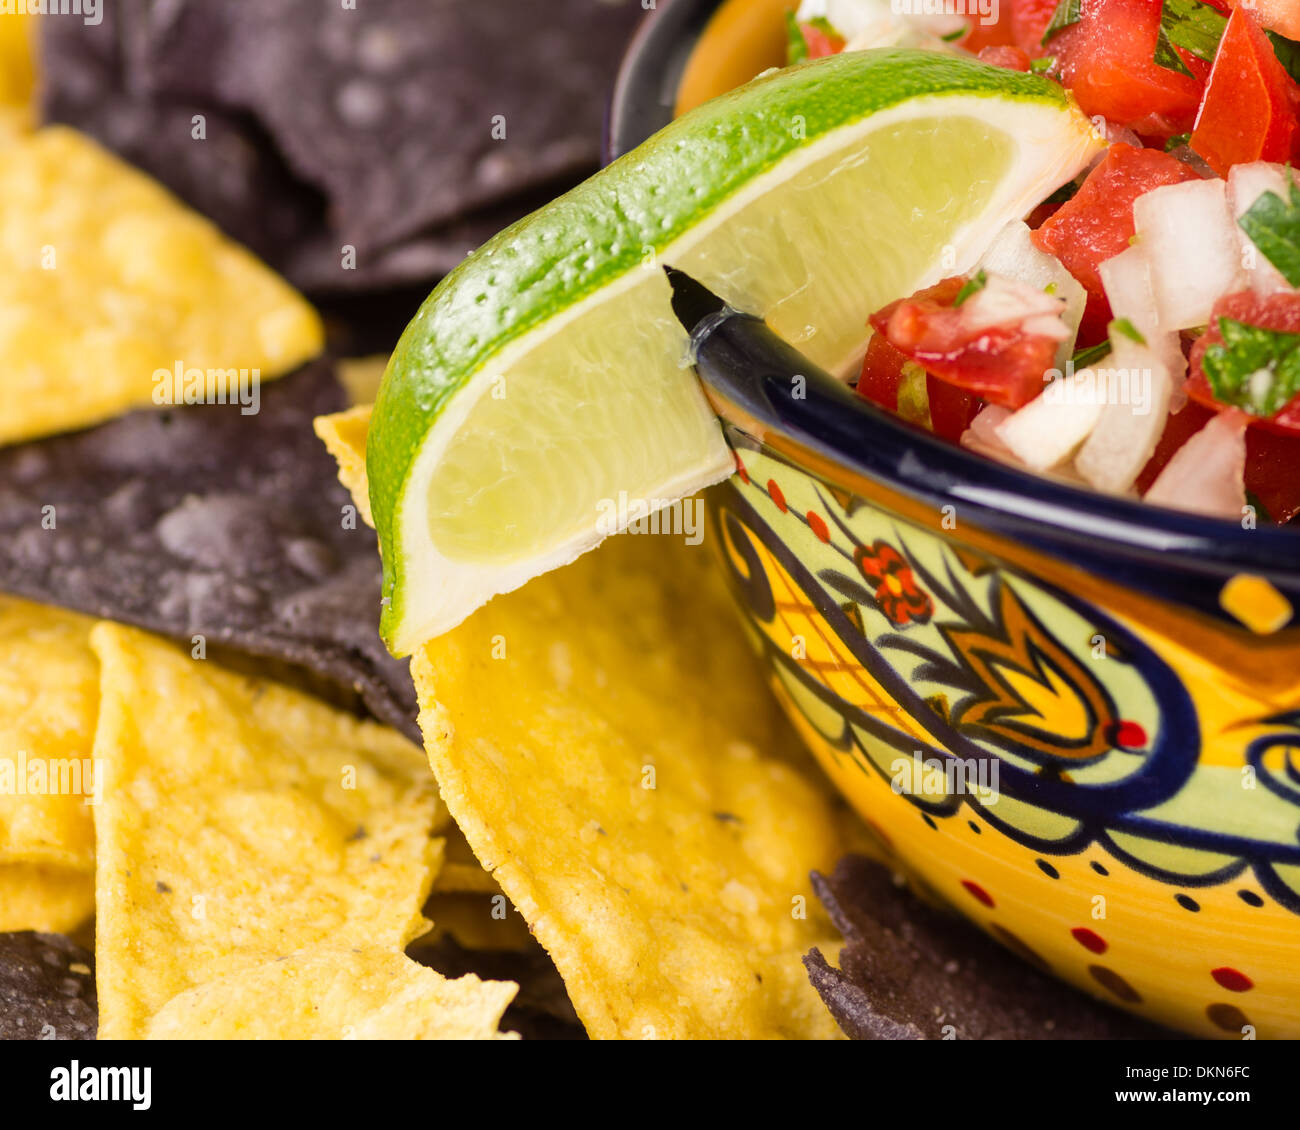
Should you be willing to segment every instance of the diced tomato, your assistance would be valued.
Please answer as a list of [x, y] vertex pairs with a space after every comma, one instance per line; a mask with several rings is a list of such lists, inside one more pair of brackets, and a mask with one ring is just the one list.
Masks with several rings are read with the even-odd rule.
[[[1300, 511], [1300, 475], [1295, 474], [1300, 462], [1300, 436], [1278, 434], [1256, 426], [1247, 429], [1245, 480], [1246, 489], [1258, 499], [1272, 520], [1279, 523], [1290, 522]], [[1212, 418], [1215, 411], [1192, 399], [1180, 411], [1170, 417], [1157, 448], [1136, 482], [1139, 492], [1144, 495], [1177, 450]]]
[[[1228, 6], [1249, 8], [1263, 26], [1293, 40], [1300, 40], [1300, 0], [1226, 0]], [[1221, 10], [1226, 10], [1223, 0], [1207, 0]]]
[[962, 435], [969, 427], [974, 418], [984, 406], [982, 399], [975, 393], [931, 375], [927, 374], [927, 393], [932, 427], [935, 434], [953, 443], [959, 442]]
[[1020, 48], [1013, 46], [990, 46], [980, 50], [978, 57], [980, 61], [993, 65], [1020, 72], [1028, 72], [1030, 68], [1030, 57]]
[[1178, 449], [1213, 417], [1213, 411], [1194, 401], [1189, 401], [1182, 409], [1170, 416], [1155, 450], [1137, 479], [1135, 484], [1140, 494], [1145, 494]]
[[1300, 464], [1300, 436], [1294, 434], [1284, 435], [1261, 428], [1248, 428], [1247, 433], [1247, 457], [1245, 479], [1247, 489], [1258, 498], [1273, 521], [1283, 523], [1291, 521], [1300, 511], [1300, 475], [1296, 472]]
[[1009, 6], [1009, 21], [1014, 44], [1032, 57], [1039, 57], [1045, 53], [1041, 40], [1056, 9], [1058, 0], [1002, 0], [1003, 5]]
[[1038, 229], [1062, 207], [1062, 201], [1044, 201], [1031, 210], [1024, 220], [1031, 229]]
[[1121, 142], [1111, 146], [1102, 162], [1088, 176], [1077, 192], [1033, 233], [1033, 242], [1042, 250], [1055, 255], [1088, 292], [1088, 303], [1079, 336], [1080, 344], [1090, 344], [1103, 338], [1111, 315], [1098, 269], [1101, 263], [1126, 249], [1135, 233], [1132, 204], [1137, 197], [1157, 187], [1198, 179], [1196, 172], [1173, 157], [1158, 150], [1139, 149]]
[[1179, 54], [1193, 71], [1192, 77], [1158, 65], [1154, 58], [1159, 35], [1162, 6], [1161, 0], [1082, 0], [1080, 20], [1052, 36], [1044, 50], [1057, 59], [1056, 73], [1075, 96], [1081, 108], [1090, 116], [1101, 115], [1117, 124], [1132, 127], [1141, 122], [1149, 131], [1154, 123], [1168, 129], [1166, 136], [1191, 130], [1201, 96], [1204, 81], [1194, 76], [1193, 57], [1179, 49]]
[[801, 23], [799, 27], [808, 51], [808, 58], [813, 59], [834, 55], [842, 52], [846, 46], [846, 42], [841, 36], [829, 33], [813, 23]]
[[[1248, 291], [1226, 296], [1215, 303], [1207, 330], [1193, 345], [1189, 356], [1190, 372], [1187, 388], [1189, 397], [1205, 406], [1216, 410], [1226, 407], [1215, 398], [1202, 364], [1206, 349], [1223, 340], [1219, 321], [1220, 317], [1271, 330], [1294, 333], [1300, 332], [1300, 293], [1284, 292], [1261, 297]], [[1267, 418], [1251, 415], [1250, 422], [1260, 428], [1291, 435], [1300, 435], [1300, 393], [1274, 416]], [[1300, 481], [1300, 465], [1293, 472]]]
[[977, 54], [988, 47], [1013, 45], [1014, 40], [1006, 3], [995, 3], [992, 6], [993, 21], [989, 23], [982, 22], [982, 17], [977, 15], [969, 17], [970, 29], [964, 37], [959, 40], [960, 45], [967, 50]]
[[892, 303], [870, 317], [871, 326], [898, 351], [921, 365], [931, 376], [1011, 409], [1021, 406], [1043, 390], [1043, 373], [1053, 365], [1058, 342], [1048, 337], [1028, 333], [1018, 328], [995, 327], [971, 334], [955, 301], [966, 280], [955, 276], [905, 299]]
[[1231, 165], [1259, 160], [1281, 162], [1290, 159], [1297, 145], [1297, 107], [1300, 103], [1300, 89], [1285, 71], [1268, 39], [1245, 7], [1234, 9], [1222, 37], [1191, 138], [1191, 145], [1220, 176], [1226, 176]]
[[[897, 412], [899, 390], [907, 357], [892, 346], [883, 333], [874, 333], [870, 340], [857, 388], [858, 394], [891, 411]], [[958, 441], [982, 406], [979, 396], [927, 374], [926, 386], [932, 427], [936, 434], [952, 442]]]
[[902, 377], [902, 370], [908, 359], [891, 345], [883, 334], [873, 333], [869, 341], [857, 389], [859, 395], [895, 413], [898, 407], [898, 392]]

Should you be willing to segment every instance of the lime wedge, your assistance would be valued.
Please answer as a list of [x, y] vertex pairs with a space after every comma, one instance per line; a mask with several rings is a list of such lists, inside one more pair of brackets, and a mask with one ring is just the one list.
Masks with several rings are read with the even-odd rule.
[[1082, 169], [1103, 143], [1059, 84], [940, 53], [889, 50], [844, 54], [771, 74], [686, 115], [582, 185], [494, 238], [441, 283], [411, 322], [394, 352], [374, 409], [367, 454], [372, 507], [385, 561], [383, 637], [399, 656], [453, 626], [487, 600], [592, 548], [610, 531], [604, 520], [621, 493], [652, 506], [717, 482], [733, 467], [717, 424], [688, 365], [688, 336], [672, 315], [665, 263], [681, 268], [737, 307], [762, 316], [830, 371], [845, 372], [866, 346], [866, 315], [892, 299], [971, 266], [996, 233]]

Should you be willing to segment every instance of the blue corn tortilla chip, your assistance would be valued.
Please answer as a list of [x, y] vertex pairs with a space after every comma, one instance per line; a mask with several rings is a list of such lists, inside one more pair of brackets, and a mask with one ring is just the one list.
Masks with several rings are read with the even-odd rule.
[[527, 5], [505, 0], [372, 0], [353, 6], [298, 0], [218, 6], [202, 0], [174, 0], [153, 6], [148, 17], [143, 81], [155, 92], [235, 107], [256, 116], [299, 177], [323, 190], [330, 203], [333, 225], [345, 241], [361, 248], [386, 245], [565, 176], [579, 179], [597, 165], [604, 103], [624, 45], [644, 9], [640, 0], [555, 0]]
[[0, 1040], [94, 1040], [97, 1030], [97, 1004], [92, 955], [65, 936], [24, 931], [0, 934]]
[[[502, 0], [369, 0], [353, 9], [306, 0], [223, 5], [118, 0], [95, 26], [76, 19], [43, 21], [41, 40], [43, 120], [77, 127], [157, 179], [306, 292], [341, 296], [418, 285], [424, 290], [492, 235], [596, 169], [604, 103], [622, 48], [643, 9], [639, 0], [570, 0], [506, 8]], [[386, 106], [382, 123], [357, 129], [350, 116], [377, 96]], [[202, 115], [204, 138], [193, 137], [195, 115]], [[499, 114], [505, 138], [491, 136]]]
[[134, 413], [97, 428], [0, 450], [0, 590], [151, 630], [193, 647], [200, 636], [208, 656], [239, 665], [241, 656], [257, 658], [256, 670], [297, 683], [347, 708], [363, 705], [376, 717], [419, 741], [414, 693], [406, 662], [392, 659], [377, 636], [381, 572], [374, 533], [359, 519], [311, 425], [315, 416], [346, 408], [346, 396], [327, 360], [319, 360], [261, 389], [259, 411], [245, 416], [240, 403], [199, 405]]
[[[294, 179], [268, 139], [250, 117], [213, 106], [175, 98], [155, 99], [136, 82], [143, 49], [143, 23], [148, 7], [139, 0], [122, 0], [103, 7], [101, 24], [65, 19], [43, 20], [40, 27], [41, 113], [44, 121], [74, 126], [154, 177], [236, 239], [275, 266], [288, 255], [306, 255], [313, 244], [323, 251], [325, 242], [325, 203], [320, 194]], [[195, 115], [202, 115], [204, 139], [195, 140]]]
[[804, 959], [811, 981], [849, 1038], [865, 1040], [918, 1040], [952, 1038], [967, 1040], [1136, 1040], [1181, 1038], [1167, 1030], [1093, 1000], [1019, 958], [955, 915], [927, 904], [895, 880], [889, 869], [867, 857], [850, 855], [841, 860], [830, 877], [813, 873], [813, 887], [845, 941], [838, 970], [815, 948]]

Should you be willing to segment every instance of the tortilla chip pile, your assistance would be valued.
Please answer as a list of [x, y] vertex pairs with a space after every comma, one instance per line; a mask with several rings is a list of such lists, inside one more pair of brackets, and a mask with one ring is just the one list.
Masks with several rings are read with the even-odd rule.
[[[758, 674], [704, 554], [658, 540], [623, 539], [584, 565], [497, 603], [459, 633], [429, 646], [419, 659], [430, 754], [463, 825], [453, 829], [423, 758], [399, 733], [346, 712], [362, 704], [394, 725], [411, 727], [414, 695], [404, 668], [377, 650], [378, 559], [364, 504], [349, 502], [310, 426], [313, 415], [361, 489], [366, 410], [341, 413], [347, 398], [326, 362], [315, 360], [262, 389], [255, 415], [239, 404], [154, 405], [80, 432], [91, 396], [47, 399], [48, 409], [18, 419], [0, 461], [0, 587], [42, 600], [42, 606], [6, 599], [0, 617], [0, 687], [10, 696], [6, 755], [81, 770], [82, 784], [5, 798], [0, 864], [7, 929], [73, 930], [94, 911], [100, 1031], [106, 1038], [197, 1035], [292, 1036], [495, 1036], [504, 1025], [567, 1036], [575, 1013], [592, 1036], [834, 1036], [837, 1030], [801, 973], [799, 955], [832, 935], [807, 886], [810, 867], [829, 866], [847, 845], [822, 786], [777, 751], [795, 742], [771, 700], [753, 695]], [[285, 295], [294, 350], [261, 361], [273, 375], [314, 349], [314, 315], [290, 290], [141, 178], [74, 133], [43, 130], [7, 148], [11, 170], [42, 169], [51, 151], [68, 155], [69, 176], [57, 188], [74, 206], [51, 211], [47, 238], [79, 252], [56, 262], [42, 308], [22, 307], [16, 325], [45, 342], [102, 283], [117, 214], [81, 210], [82, 193], [152, 194], [150, 236], [110, 291], [125, 318], [106, 328], [99, 362], [121, 378], [109, 413], [144, 401], [158, 347], [221, 364], [220, 325], [247, 324], [244, 291]], [[176, 255], [231, 283], [153, 300]], [[15, 343], [13, 357], [34, 356], [33, 389], [98, 379]], [[171, 644], [125, 625], [130, 622], [174, 638]]]
[[446, 0], [367, 0], [354, 6], [298, 0], [213, 6], [208, 0], [180, 0], [166, 4], [106, 5], [98, 26], [71, 19], [46, 21], [41, 38], [43, 119], [75, 125], [153, 175], [307, 291], [353, 291], [430, 280], [449, 270], [480, 242], [597, 168], [604, 102], [624, 45], [643, 10], [640, 0], [551, 0], [544, 4]]
[[[672, 539], [621, 537], [563, 569], [491, 602], [460, 627], [427, 645], [412, 658], [426, 747], [448, 807], [477, 857], [523, 914], [560, 971], [586, 1030], [597, 1038], [834, 1038], [838, 1031], [811, 991], [798, 959], [802, 948], [833, 936], [812, 896], [807, 873], [819, 858], [833, 863], [850, 845], [845, 823], [811, 764], [795, 754], [798, 742], [761, 684], [762, 676], [707, 552]], [[360, 412], [317, 421], [357, 499], [366, 493]]]
[[100, 428], [0, 450], [0, 589], [153, 630], [217, 654], [228, 648], [312, 672], [299, 680], [348, 708], [361, 702], [377, 717], [415, 736], [415, 698], [406, 663], [389, 656], [366, 609], [378, 607], [380, 580], [375, 537], [333, 478], [333, 464], [311, 432], [312, 415], [344, 406], [344, 394], [326, 361], [318, 361], [262, 390], [258, 414], [245, 416], [237, 403], [135, 412]]
[[[39, 645], [68, 653], [83, 697], [86, 660], [96, 692], [88, 697], [94, 746], [77, 750], [73, 732], [27, 729], [24, 745], [30, 764], [52, 764], [51, 754], [86, 755], [96, 777], [82, 792], [51, 792], [15, 807], [24, 818], [6, 821], [6, 851], [21, 858], [57, 849], [93, 866], [94, 900], [81, 914], [97, 908], [95, 950], [99, 991], [99, 1034], [106, 1038], [247, 1036], [380, 1038], [494, 1035], [516, 986], [465, 976], [453, 982], [405, 957], [403, 948], [430, 926], [420, 914], [441, 862], [447, 817], [420, 753], [391, 729], [351, 717], [291, 688], [229, 672], [140, 631], [7, 600], [0, 607], [0, 623], [12, 631], [27, 621], [54, 622], [20, 647], [0, 646], [0, 663], [9, 679]], [[29, 694], [28, 716], [68, 722], [71, 702]], [[45, 888], [31, 876], [26, 888], [35, 896]]]
[[[324, 359], [319, 317], [289, 286], [150, 181], [72, 130], [23, 131], [0, 140], [0, 242], [6, 264], [0, 346], [7, 376], [0, 425], [0, 587], [44, 602], [0, 598], [0, 1036], [18, 1038], [201, 1036], [496, 1037], [517, 985], [460, 971], [453, 980], [404, 956], [405, 946], [431, 929], [421, 912], [440, 870], [448, 818], [422, 754], [399, 732], [331, 706], [362, 707], [414, 732], [414, 694], [406, 667], [383, 651], [370, 615], [379, 593], [376, 547], [310, 429], [313, 416], [345, 407], [348, 397]], [[438, 930], [446, 942], [461, 932], [493, 953], [520, 944], [517, 925], [488, 904], [502, 897], [457, 837], [457, 860], [434, 899], [478, 900]], [[156, 370], [248, 370], [255, 400], [190, 404], [189, 385], [169, 384], [160, 399]], [[177, 645], [97, 617], [146, 625], [177, 638]], [[4, 20], [0, 51], [9, 52], [13, 22]], [[83, 951], [64, 932], [95, 946]]]

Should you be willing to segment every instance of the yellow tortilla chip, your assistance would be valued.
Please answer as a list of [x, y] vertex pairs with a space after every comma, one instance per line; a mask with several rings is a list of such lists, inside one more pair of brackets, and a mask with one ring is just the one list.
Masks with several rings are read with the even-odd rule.
[[93, 740], [99, 693], [98, 663], [88, 644], [93, 619], [12, 598], [0, 597], [0, 930], [71, 931], [94, 912], [94, 829], [91, 802], [95, 787]]
[[348, 392], [352, 405], [370, 407], [377, 394], [390, 358], [382, 354], [368, 357], [339, 359], [336, 368], [340, 381]]
[[38, 864], [13, 863], [0, 865], [0, 932], [31, 930], [56, 933], [69, 933], [88, 920], [95, 911], [95, 877], [93, 871]]
[[440, 808], [435, 786], [415, 747], [391, 729], [353, 718], [287, 687], [227, 672], [139, 631], [101, 622], [90, 638], [101, 665], [101, 698], [95, 750], [106, 776], [94, 817], [97, 840], [97, 973], [103, 1038], [139, 1037], [163, 1003], [197, 985], [322, 943], [374, 945], [396, 951], [428, 926], [419, 913], [441, 856], [442, 841], [429, 838]]
[[468, 893], [489, 894], [500, 893], [499, 886], [492, 877], [479, 863], [460, 830], [453, 825], [446, 832], [446, 846], [443, 862], [434, 885], [434, 891], [448, 893]]
[[34, 20], [26, 13], [0, 13], [0, 144], [11, 141], [32, 128], [35, 117], [34, 109], [36, 78], [34, 58]]
[[[812, 945], [837, 953], [842, 941], [825, 920], [805, 881], [808, 870], [831, 867], [840, 854], [871, 842], [862, 825], [806, 757], [799, 741], [761, 685], [762, 670], [743, 642], [728, 597], [706, 556], [661, 538], [619, 537], [557, 574], [537, 579], [523, 591], [496, 599], [450, 635], [428, 645], [412, 660], [431, 762], [446, 788], [460, 787], [445, 799], [480, 859], [501, 861], [493, 876], [520, 907], [562, 974], [580, 1015], [592, 1036], [720, 1035], [729, 1029], [706, 1030], [726, 992], [709, 989], [710, 961], [733, 978], [735, 996], [747, 1006], [732, 1017], [732, 1035], [838, 1038], [842, 1035], [808, 983], [800, 958]], [[747, 795], [765, 817], [756, 829], [704, 862], [712, 883], [693, 889], [696, 906], [748, 905], [746, 884], [730, 885], [725, 869], [735, 856], [773, 877], [761, 885], [765, 897], [790, 876], [789, 924], [774, 905], [771, 918], [730, 920], [719, 931], [737, 950], [710, 936], [712, 923], [693, 936], [693, 914], [671, 924], [671, 939], [654, 938], [660, 916], [638, 908], [655, 900], [653, 884], [633, 894], [617, 890], [618, 877], [641, 866], [634, 850], [612, 850], [607, 873], [574, 863], [548, 874], [548, 861], [584, 855], [583, 842], [602, 835], [577, 812], [560, 812], [555, 801], [603, 792], [616, 809], [625, 783], [612, 778], [638, 763], [636, 746], [666, 742], [688, 781], [712, 776], [691, 798], [710, 839], [718, 836], [709, 790]], [[370, 406], [317, 420], [317, 431], [340, 464], [340, 479], [368, 515], [365, 442]], [[641, 955], [652, 967], [662, 949], [688, 965], [698, 957], [691, 991], [709, 1004], [683, 998], [669, 1024], [638, 1018], [634, 997], [677, 991], [671, 982], [635, 965]], [[481, 928], [468, 897], [443, 893], [430, 901], [436, 934], [445, 930], [468, 948], [491, 948], [492, 925]], [[509, 772], [533, 782], [535, 768], [562, 763], [547, 798], [509, 795]], [[586, 966], [587, 956], [602, 951], [601, 923], [618, 922], [606, 968]], [[497, 636], [516, 665], [492, 659], [491, 679], [471, 687]], [[556, 738], [550, 750], [529, 739], [531, 719], [545, 715]], [[740, 763], [724, 768], [709, 765], [718, 730]], [[679, 891], [668, 877], [663, 917], [671, 921]], [[675, 712], [656, 699], [687, 705], [692, 719], [666, 723]], [[622, 748], [608, 756], [597, 748], [608, 732]], [[574, 865], [581, 880], [566, 897], [564, 877]], [[583, 782], [582, 772], [604, 761], [599, 781]], [[484, 759], [492, 768], [475, 787], [474, 768]], [[635, 985], [616, 986], [630, 962]], [[641, 663], [654, 660], [654, 680], [642, 678]], [[599, 639], [604, 663], [584, 649]], [[589, 891], [594, 899], [591, 920], [583, 922]], [[693, 850], [679, 843], [671, 857], [690, 856]], [[510, 685], [519, 670], [526, 672], [521, 688]], [[675, 806], [677, 816], [694, 811], [688, 803]], [[790, 935], [793, 948], [781, 948], [780, 935]], [[764, 862], [770, 836], [773, 868]], [[652, 1003], [648, 1015], [670, 1011]], [[778, 828], [788, 818], [791, 838]], [[566, 918], [547, 911], [558, 903]]]
[[467, 950], [526, 952], [537, 945], [521, 915], [499, 891], [493, 895], [435, 891], [425, 907], [425, 913], [434, 922], [434, 928], [424, 940], [434, 942], [448, 935]]
[[359, 514], [367, 524], [373, 526], [369, 499], [365, 460], [366, 436], [373, 407], [367, 403], [342, 412], [316, 418], [313, 422], [315, 432], [339, 465], [339, 480], [352, 495]]
[[99, 665], [88, 643], [94, 620], [58, 609], [0, 596], [0, 864], [24, 862], [66, 867], [90, 875], [94, 869], [94, 830], [91, 803], [95, 793], [93, 742], [99, 695]]
[[405, 957], [400, 951], [373, 946], [343, 947], [324, 946], [302, 949], [279, 960], [206, 982], [171, 999], [148, 1024], [146, 1036], [157, 1039], [464, 1039], [479, 1040], [509, 1038], [498, 1030], [500, 1019], [518, 989], [513, 982], [485, 982], [471, 974], [451, 981]]
[[424, 646], [412, 660], [427, 748], [447, 806], [472, 846], [554, 959], [588, 1034], [600, 1038], [834, 1038], [839, 1031], [809, 985], [799, 957], [832, 935], [809, 887], [808, 872], [831, 867], [845, 846], [827, 790], [770, 696], [708, 555], [670, 538], [625, 536], [512, 594], [497, 598], [454, 631]]
[[51, 126], [0, 150], [0, 369], [0, 444], [95, 424], [134, 407], [239, 398], [240, 381], [266, 381], [292, 370], [321, 351], [324, 331], [316, 313], [286, 282], [151, 180], [73, 130]]

